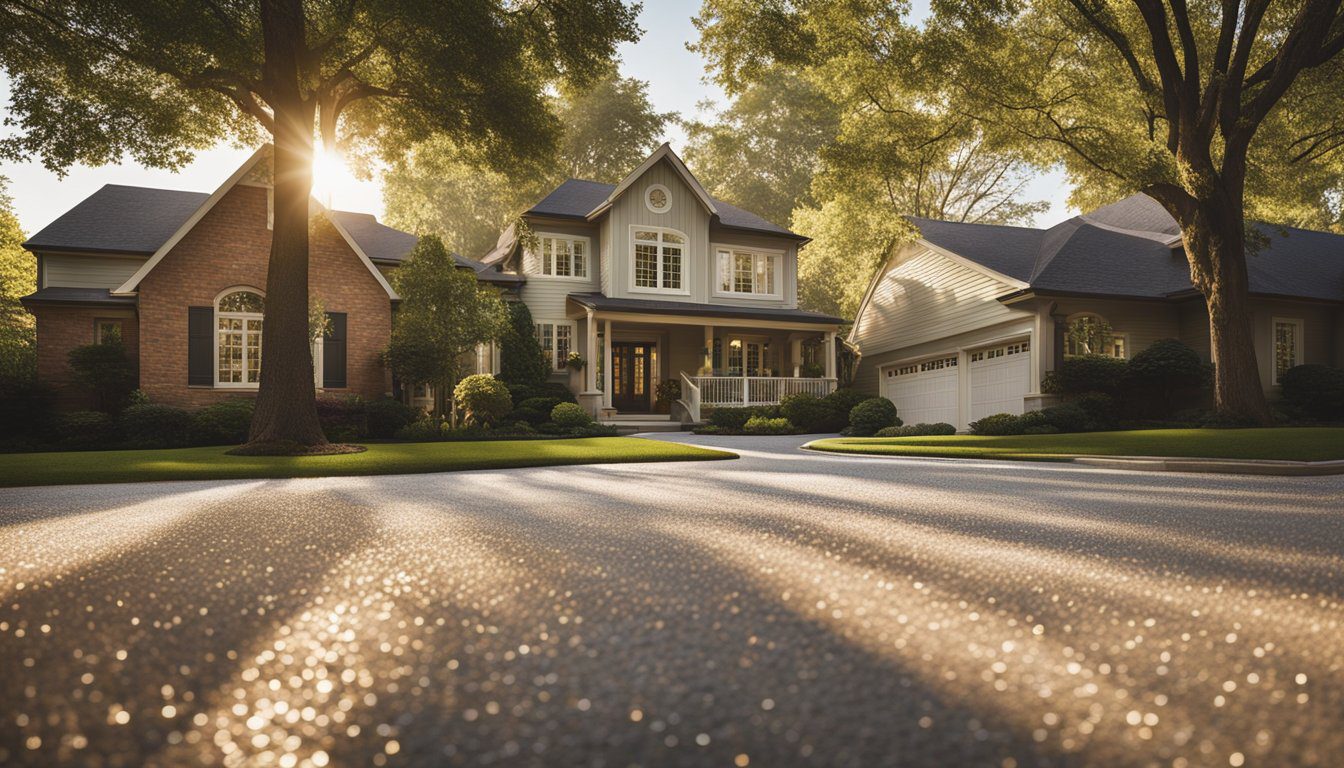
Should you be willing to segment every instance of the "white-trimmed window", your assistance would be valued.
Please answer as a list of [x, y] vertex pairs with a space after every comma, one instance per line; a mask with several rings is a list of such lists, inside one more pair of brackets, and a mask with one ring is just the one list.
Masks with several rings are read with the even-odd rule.
[[539, 234], [538, 238], [537, 267], [538, 273], [545, 276], [584, 279], [589, 278], [589, 259], [591, 251], [589, 238], [550, 234]]
[[686, 272], [687, 256], [686, 249], [687, 239], [683, 233], [671, 229], [637, 226], [632, 229], [633, 253], [634, 257], [632, 281], [632, 290], [669, 292], [685, 294], [689, 292]]
[[780, 298], [782, 294], [782, 254], [730, 247], [716, 247], [717, 275], [716, 293], [722, 295], [735, 295], [762, 298]]
[[560, 371], [567, 370], [568, 357], [573, 348], [574, 330], [575, 324], [570, 321], [542, 321], [535, 324], [536, 334], [548, 367], [551, 371]]
[[255, 388], [259, 385], [260, 375], [262, 332], [264, 313], [264, 301], [260, 292], [247, 288], [228, 289], [215, 300], [215, 387]]
[[1064, 331], [1064, 350], [1066, 358], [1087, 355], [1100, 355], [1122, 359], [1127, 358], [1127, 334], [1114, 332], [1108, 321], [1097, 314], [1081, 314], [1070, 319]]
[[1303, 320], [1295, 318], [1284, 318], [1274, 317], [1273, 322], [1273, 384], [1278, 386], [1287, 370], [1303, 363], [1304, 325]]

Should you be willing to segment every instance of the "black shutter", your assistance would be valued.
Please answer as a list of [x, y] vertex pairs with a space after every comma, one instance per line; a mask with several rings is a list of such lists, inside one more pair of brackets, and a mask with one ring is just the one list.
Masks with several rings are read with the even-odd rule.
[[213, 368], [213, 338], [214, 312], [213, 307], [189, 307], [188, 350], [188, 386], [210, 386], [214, 383]]
[[345, 388], [347, 384], [347, 346], [346, 342], [347, 320], [347, 313], [327, 313], [330, 334], [323, 338], [323, 368], [322, 375], [324, 388]]

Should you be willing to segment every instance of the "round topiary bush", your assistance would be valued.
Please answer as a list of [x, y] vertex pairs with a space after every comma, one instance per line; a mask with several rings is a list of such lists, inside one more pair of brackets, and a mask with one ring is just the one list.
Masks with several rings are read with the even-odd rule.
[[1344, 370], [1318, 364], [1298, 365], [1285, 372], [1281, 379], [1283, 402], [1293, 411], [1310, 419], [1329, 421], [1344, 418]]
[[1163, 339], [1155, 342], [1134, 356], [1128, 363], [1122, 385], [1127, 399], [1140, 414], [1154, 418], [1165, 418], [1197, 397], [1208, 379], [1206, 367], [1195, 351], [1176, 339]]
[[895, 406], [889, 399], [874, 397], [862, 401], [851, 410], [849, 415], [850, 433], [855, 436], [871, 436], [883, 428], [902, 425]]
[[561, 428], [572, 429], [587, 427], [593, 423], [591, 416], [579, 405], [572, 403], [559, 403], [552, 410], [550, 416], [552, 422]]
[[253, 401], [249, 399], [237, 398], [219, 402], [201, 409], [193, 414], [190, 431], [192, 445], [231, 445], [245, 443], [249, 433], [254, 407]]
[[502, 381], [488, 374], [477, 374], [466, 377], [459, 382], [454, 390], [454, 403], [464, 411], [464, 423], [470, 426], [491, 427], [514, 408], [508, 387]]

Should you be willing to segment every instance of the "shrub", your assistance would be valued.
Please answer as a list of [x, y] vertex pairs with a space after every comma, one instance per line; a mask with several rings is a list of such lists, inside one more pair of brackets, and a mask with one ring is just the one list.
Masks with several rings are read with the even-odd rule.
[[232, 445], [246, 442], [252, 418], [254, 403], [251, 399], [235, 398], [216, 403], [199, 410], [193, 414], [190, 429], [190, 437], [192, 445]]
[[1067, 396], [1098, 392], [1114, 395], [1119, 393], [1128, 365], [1125, 360], [1101, 355], [1085, 355], [1066, 359], [1050, 380], [1050, 385], [1053, 393]]
[[1326, 421], [1344, 418], [1344, 370], [1317, 364], [1295, 366], [1285, 372], [1281, 379], [1283, 401], [1290, 409], [1308, 418]]
[[564, 429], [572, 429], [586, 427], [593, 424], [593, 418], [580, 406], [573, 403], [560, 403], [553, 408], [550, 415], [551, 422]]
[[1024, 428], [1021, 434], [1028, 435], [1032, 435], [1055, 434], [1061, 432], [1059, 428], [1051, 424], [1036, 424]]
[[1197, 397], [1207, 380], [1206, 368], [1196, 352], [1176, 339], [1164, 339], [1155, 342], [1129, 360], [1122, 386], [1127, 398], [1143, 416], [1164, 418]]
[[166, 405], [145, 403], [128, 406], [120, 415], [120, 428], [126, 447], [147, 449], [183, 447], [190, 444], [192, 415], [188, 411]]
[[397, 431], [416, 421], [419, 416], [419, 409], [390, 397], [383, 397], [366, 403], [365, 408], [367, 435], [372, 438], [385, 439], [394, 437]]
[[901, 421], [898, 417], [895, 405], [888, 398], [874, 397], [862, 401], [851, 410], [849, 416], [850, 434], [857, 436], [870, 436], [884, 428], [894, 426], [901, 426]]
[[847, 388], [838, 388], [822, 399], [830, 404], [838, 416], [840, 422], [836, 429], [844, 426], [849, 420], [849, 414], [855, 406], [869, 398], [869, 396], [856, 390]]
[[693, 434], [702, 435], [716, 435], [725, 433], [723, 429], [713, 424], [703, 424], [695, 427], [691, 430]]
[[90, 391], [97, 409], [109, 413], [118, 411], [125, 406], [138, 378], [135, 363], [128, 358], [125, 348], [119, 340], [76, 347], [68, 353], [69, 365], [76, 381]]
[[500, 339], [500, 379], [507, 382], [532, 387], [539, 387], [545, 382], [549, 372], [538, 341], [532, 317], [527, 305], [520, 301], [509, 302], [509, 322]]
[[756, 409], [747, 407], [716, 407], [707, 414], [709, 423], [724, 430], [740, 431], [751, 417], [756, 414]]
[[1045, 425], [1052, 426], [1059, 432], [1069, 433], [1093, 431], [1097, 427], [1087, 411], [1075, 404], [1070, 403], [1061, 405], [1051, 406], [1036, 412]]
[[665, 412], [669, 410], [672, 403], [681, 398], [681, 384], [679, 380], [675, 379], [667, 379], [657, 384], [655, 391], [655, 403], [656, 409], [660, 412]]
[[804, 433], [836, 431], [844, 425], [837, 425], [837, 414], [831, 403], [809, 393], [797, 393], [783, 397], [780, 407], [781, 415]]
[[549, 411], [544, 411], [528, 408], [516, 408], [503, 418], [502, 422], [508, 424], [526, 423], [534, 427], [547, 421], [549, 417]]
[[363, 400], [356, 395], [337, 396], [327, 395], [319, 395], [316, 399], [316, 408], [320, 423], [327, 439], [333, 442], [344, 442], [361, 439], [368, 435], [368, 428], [366, 406]]
[[51, 430], [53, 415], [53, 394], [47, 386], [31, 378], [15, 377], [0, 379], [0, 424], [4, 425], [5, 439], [41, 438]]
[[1101, 393], [1090, 393], [1078, 398], [1069, 404], [1082, 410], [1089, 418], [1092, 430], [1105, 430], [1113, 428], [1118, 421], [1117, 406], [1115, 400], [1111, 396]]
[[785, 435], [794, 433], [794, 427], [787, 418], [768, 418], [760, 416], [751, 416], [742, 428], [744, 432], [751, 435]]
[[565, 384], [558, 382], [547, 382], [537, 385], [506, 383], [513, 402], [521, 406], [524, 401], [536, 398], [550, 398], [560, 402], [576, 402], [576, 398]]
[[941, 423], [923, 423], [912, 425], [886, 427], [875, 433], [875, 437], [906, 437], [955, 435], [956, 429], [952, 424]]
[[545, 415], [549, 415], [556, 405], [567, 401], [552, 397], [532, 397], [517, 403], [516, 408], [520, 410], [531, 410], [539, 412]]
[[1002, 413], [991, 415], [970, 423], [969, 426], [972, 433], [978, 435], [992, 436], [1015, 435], [1022, 434], [1028, 425], [1024, 424], [1022, 417], [1013, 414]]
[[111, 447], [116, 437], [115, 423], [108, 414], [97, 411], [75, 411], [62, 414], [56, 420], [56, 437], [61, 446], [68, 449], [97, 449]]
[[465, 377], [454, 388], [454, 400], [457, 406], [464, 410], [464, 424], [471, 426], [491, 427], [512, 410], [512, 400], [509, 390], [503, 382], [488, 374], [478, 374]]

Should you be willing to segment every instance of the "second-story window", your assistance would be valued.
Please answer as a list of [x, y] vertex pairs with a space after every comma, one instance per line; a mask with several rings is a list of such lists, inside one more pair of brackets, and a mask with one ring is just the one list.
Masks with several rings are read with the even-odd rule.
[[637, 228], [633, 231], [634, 273], [634, 287], [638, 289], [685, 292], [685, 236], [678, 232], [662, 229], [643, 229]]
[[717, 291], [721, 294], [745, 294], [760, 297], [777, 297], [781, 295], [780, 284], [780, 267], [781, 255], [740, 249], [720, 248], [716, 250], [718, 278]]
[[585, 280], [588, 276], [589, 239], [582, 237], [569, 237], [554, 235], [538, 235], [538, 269], [540, 274], [548, 276], [581, 278]]

